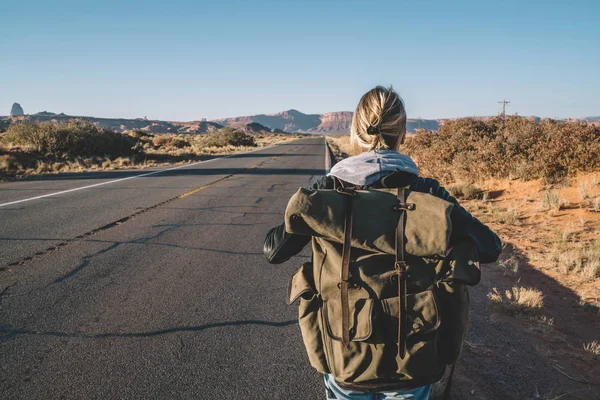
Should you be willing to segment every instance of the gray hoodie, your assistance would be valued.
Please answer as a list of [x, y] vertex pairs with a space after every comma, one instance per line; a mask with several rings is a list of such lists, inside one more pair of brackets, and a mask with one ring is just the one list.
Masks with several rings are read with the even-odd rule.
[[378, 181], [382, 178], [396, 171], [401, 171], [418, 176], [418, 168], [412, 159], [408, 156], [393, 150], [373, 150], [343, 160], [334, 165], [328, 175], [333, 176], [346, 182], [359, 186], [369, 186]]

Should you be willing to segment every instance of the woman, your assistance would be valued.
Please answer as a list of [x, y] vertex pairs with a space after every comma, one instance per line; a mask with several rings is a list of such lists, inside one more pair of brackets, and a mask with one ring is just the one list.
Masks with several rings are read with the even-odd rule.
[[[475, 246], [481, 263], [495, 262], [501, 253], [501, 242], [497, 235], [470, 214], [434, 179], [419, 177], [417, 167], [410, 157], [398, 152], [404, 141], [406, 132], [406, 114], [403, 102], [395, 90], [378, 86], [365, 94], [361, 99], [354, 114], [351, 129], [350, 141], [355, 156], [343, 160], [335, 165], [327, 176], [322, 177], [313, 184], [312, 189], [335, 189], [340, 182], [343, 186], [353, 186], [361, 189], [406, 187], [410, 190], [432, 194], [454, 204], [451, 214], [452, 227], [451, 244], [471, 239]], [[290, 234], [285, 232], [285, 222], [268, 232], [264, 244], [264, 254], [269, 262], [275, 264], [284, 262], [300, 252], [311, 240], [310, 236]], [[338, 386], [330, 374], [324, 377], [328, 398], [335, 399], [428, 399], [431, 385], [414, 389], [380, 393], [351, 392]]]

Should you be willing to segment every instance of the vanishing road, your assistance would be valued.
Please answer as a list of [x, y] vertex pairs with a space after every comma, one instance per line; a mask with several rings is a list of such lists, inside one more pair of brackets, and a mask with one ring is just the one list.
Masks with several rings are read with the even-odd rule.
[[284, 265], [268, 265], [261, 252], [265, 231], [281, 222], [288, 198], [301, 186], [305, 186], [324, 173], [326, 149], [323, 138], [309, 138], [253, 152], [159, 171], [120, 171], [61, 175], [0, 184], [0, 398], [5, 399], [316, 399], [325, 396], [319, 375], [310, 369], [296, 321], [297, 307], [286, 305], [286, 286], [295, 268], [309, 257], [309, 249]]

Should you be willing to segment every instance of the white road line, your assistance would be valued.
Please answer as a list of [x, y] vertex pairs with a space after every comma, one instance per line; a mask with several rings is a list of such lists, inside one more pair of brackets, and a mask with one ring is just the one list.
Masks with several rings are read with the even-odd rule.
[[64, 194], [96, 187], [129, 180], [131, 179], [159, 174], [164, 172], [176, 170], [214, 161], [240, 155], [247, 154], [272, 148], [278, 145], [274, 145], [242, 153], [238, 153], [190, 164], [181, 165], [176, 167], [141, 174], [118, 179], [85, 186], [61, 191], [33, 197], [0, 204], [0, 208], [3, 207], [22, 203], [40, 199]]

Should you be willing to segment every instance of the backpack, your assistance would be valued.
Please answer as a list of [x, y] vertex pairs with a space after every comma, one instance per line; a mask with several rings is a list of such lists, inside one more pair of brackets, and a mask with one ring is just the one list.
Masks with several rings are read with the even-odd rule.
[[301, 266], [292, 277], [288, 289], [288, 304], [299, 300], [299, 324], [310, 363], [318, 372], [332, 374], [339, 387], [353, 391], [374, 392], [418, 387], [439, 381], [444, 374], [446, 366], [454, 363], [459, 358], [469, 321], [469, 298], [466, 285], [476, 285], [480, 279], [480, 270], [474, 245], [468, 240], [450, 247], [451, 222], [450, 215], [453, 204], [429, 194], [411, 191], [404, 188], [367, 190], [340, 188], [333, 190], [310, 190], [302, 188], [289, 200], [285, 214], [286, 232], [312, 236], [313, 260]]

